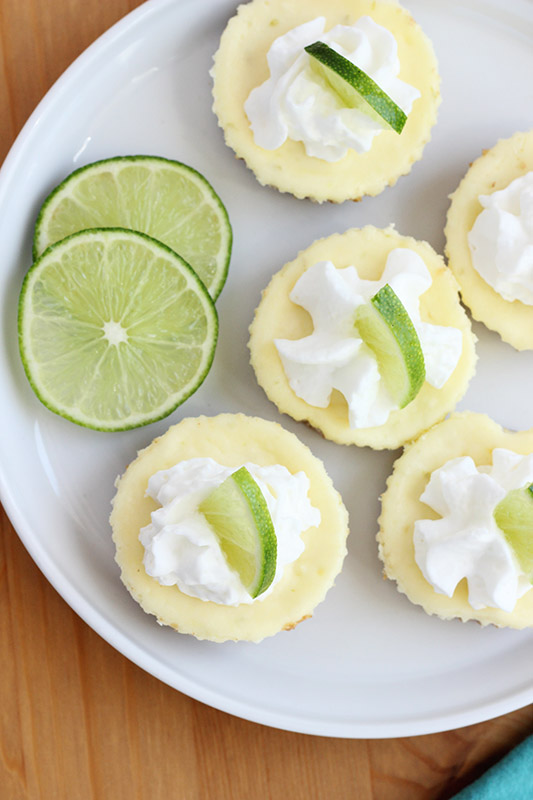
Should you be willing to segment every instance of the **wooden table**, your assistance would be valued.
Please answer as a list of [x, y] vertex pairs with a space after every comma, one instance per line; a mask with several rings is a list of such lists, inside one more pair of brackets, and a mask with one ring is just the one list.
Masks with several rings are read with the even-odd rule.
[[[394, 740], [354, 741], [307, 736], [269, 729], [213, 710], [166, 686], [127, 661], [81, 621], [50, 586], [29, 557], [0, 508], [0, 800], [143, 798], [211, 799], [352, 798], [359, 800], [444, 800], [466, 785], [533, 729], [533, 707], [454, 732]], [[0, 0], [0, 162], [33, 108], [71, 61], [104, 30], [140, 3], [135, 0]]]

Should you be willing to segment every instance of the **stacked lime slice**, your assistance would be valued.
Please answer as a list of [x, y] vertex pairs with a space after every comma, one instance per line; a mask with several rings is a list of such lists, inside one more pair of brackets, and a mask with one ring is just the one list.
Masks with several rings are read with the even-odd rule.
[[217, 317], [213, 302], [204, 286], [190, 266], [178, 255], [161, 243], [142, 234], [122, 229], [99, 229], [77, 233], [48, 248], [29, 270], [23, 283], [19, 306], [19, 341], [22, 360], [29, 380], [38, 397], [49, 409], [78, 424], [104, 431], [122, 430], [147, 424], [167, 415], [196, 390], [206, 375], [213, 359], [217, 335]]
[[362, 339], [375, 355], [380, 373], [391, 397], [401, 410], [417, 396], [425, 381], [425, 360], [418, 335], [405, 307], [392, 288], [387, 283], [372, 297], [370, 302], [357, 306], [355, 324]]
[[216, 535], [222, 551], [230, 567], [236, 571], [244, 587], [252, 598], [259, 597], [271, 584], [276, 573], [277, 542], [272, 519], [262, 491], [247, 468], [242, 467], [233, 473], [200, 504], [199, 511], [203, 513]]
[[41, 209], [36, 224], [34, 239], [34, 259], [50, 245], [80, 230], [107, 227], [121, 227], [145, 233], [167, 245], [190, 264], [208, 289], [214, 300], [218, 297], [226, 279], [232, 244], [232, 235], [227, 213], [220, 199], [205, 178], [192, 168], [179, 162], [152, 156], [127, 156], [108, 159], [90, 164], [73, 172], [48, 196]]
[[197, 389], [207, 374], [215, 352], [218, 324], [214, 302], [226, 279], [232, 243], [231, 229], [225, 208], [205, 178], [185, 164], [151, 156], [116, 157], [91, 164], [72, 173], [46, 199], [37, 218], [34, 240], [34, 263], [24, 280], [19, 303], [19, 340], [23, 364], [32, 387], [41, 401], [51, 410], [76, 423], [101, 430], [114, 431], [143, 425], [167, 415]]

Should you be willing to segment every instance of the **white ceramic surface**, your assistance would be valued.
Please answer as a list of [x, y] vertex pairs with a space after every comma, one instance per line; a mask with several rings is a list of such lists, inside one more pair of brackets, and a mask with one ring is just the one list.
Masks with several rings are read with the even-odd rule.
[[[258, 387], [247, 361], [247, 329], [259, 297], [271, 274], [317, 237], [370, 223], [383, 227], [393, 221], [400, 232], [428, 240], [441, 252], [447, 197], [481, 149], [532, 124], [533, 3], [514, 0], [511, 12], [505, 0], [404, 0], [434, 43], [441, 64], [443, 101], [437, 125], [422, 161], [392, 189], [356, 204], [318, 206], [262, 187], [226, 146], [211, 110], [209, 67], [222, 30], [235, 9], [235, 0], [150, 0], [101, 37], [59, 80], [27, 122], [0, 174], [1, 310], [0, 388], [3, 412], [0, 418], [0, 484], [3, 503], [25, 545], [43, 572], [77, 613], [124, 655], [172, 686], [219, 709], [275, 727], [338, 737], [383, 737], [412, 735], [454, 728], [502, 714], [533, 701], [533, 632], [493, 629], [430, 618], [397, 593], [394, 584], [382, 580], [375, 544], [379, 499], [396, 454], [336, 446], [288, 418], [281, 418]], [[131, 432], [104, 434], [79, 428], [48, 412], [33, 395], [18, 359], [15, 305], [23, 276], [30, 263], [32, 227], [40, 204], [50, 189], [75, 167], [103, 157], [132, 153], [158, 154], [187, 162], [205, 174], [225, 201], [236, 238], [228, 282], [218, 302], [221, 330], [214, 367], [201, 389], [165, 421]], [[345, 570], [312, 620], [257, 645], [203, 643], [160, 627], [140, 610], [120, 583], [107, 521], [114, 479], [142, 446], [184, 416], [237, 410], [277, 420], [299, 435], [326, 464], [349, 509], [353, 521]], [[505, 425], [516, 429], [533, 426], [533, 353], [517, 353], [479, 325], [479, 370], [460, 408], [486, 412]]]

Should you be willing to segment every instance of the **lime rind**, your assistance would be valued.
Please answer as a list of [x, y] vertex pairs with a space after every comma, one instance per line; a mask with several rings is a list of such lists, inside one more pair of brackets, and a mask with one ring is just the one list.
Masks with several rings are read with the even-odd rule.
[[[73, 234], [60, 241], [49, 246], [30, 268], [22, 284], [18, 309], [18, 335], [21, 358], [26, 375], [38, 399], [51, 411], [76, 424], [96, 430], [114, 432], [147, 425], [167, 416], [197, 390], [207, 375], [213, 361], [218, 333], [218, 318], [214, 303], [204, 285], [189, 264], [166, 245], [142, 233], [120, 228], [106, 228], [85, 230]], [[110, 241], [118, 237], [144, 246], [148, 253], [158, 257], [180, 278], [184, 289], [194, 298], [196, 307], [200, 310], [205, 331], [196, 368], [183, 385], [169, 392], [164, 402], [146, 412], [135, 412], [120, 419], [104, 419], [89, 415], [58, 400], [57, 394], [48, 386], [44, 384], [40, 373], [41, 365], [34, 355], [34, 346], [40, 342], [32, 342], [32, 326], [36, 318], [33, 312], [32, 293], [38, 281], [42, 281], [44, 270], [71, 247], [86, 240], [92, 243]], [[54, 319], [53, 313], [48, 314], [49, 323], [58, 325], [61, 333], [65, 327], [72, 329], [82, 326], [86, 332], [95, 321], [89, 318], [94, 311], [88, 303], [81, 321], [71, 316], [66, 319]], [[71, 364], [78, 362], [77, 368], [82, 369], [84, 352], [74, 345], [70, 351]], [[168, 355], [175, 344], [156, 342]], [[144, 360], [144, 369], [156, 371], [148, 358]], [[88, 385], [88, 372], [82, 372], [82, 381]], [[130, 295], [129, 306], [135, 307], [134, 299]], [[121, 387], [114, 386], [110, 389], [116, 393]]]
[[417, 332], [407, 311], [399, 298], [389, 284], [385, 284], [371, 299], [370, 303], [361, 304], [356, 311], [355, 324], [362, 339], [375, 355], [380, 373], [389, 393], [400, 409], [408, 405], [418, 394], [424, 383], [426, 374], [424, 356]]
[[520, 489], [511, 490], [498, 504], [494, 510], [494, 518], [497, 525], [503, 533], [507, 542], [514, 552], [520, 567], [531, 583], [533, 583], [533, 483]]
[[271, 516], [262, 491], [247, 468], [243, 466], [230, 475], [222, 484], [211, 492], [199, 506], [199, 511], [203, 513], [216, 535], [223, 553], [230, 567], [236, 570], [244, 587], [252, 598], [256, 598], [270, 586], [276, 574], [277, 541]]
[[325, 80], [330, 87], [339, 97], [344, 105], [350, 108], [356, 108], [370, 116], [376, 118], [398, 134], [402, 132], [407, 120], [407, 115], [394, 101], [369, 75], [343, 56], [323, 42], [318, 41], [303, 48], [311, 57], [310, 61], [312, 66]]
[[263, 494], [247, 468], [243, 467], [233, 474], [233, 478], [245, 497], [260, 534], [261, 549], [264, 554], [269, 554], [269, 557], [263, 557], [263, 568], [257, 585], [252, 596], [255, 597], [264, 592], [270, 585], [274, 578], [276, 570], [277, 542], [275, 531], [269, 509]]
[[[147, 229], [139, 231], [169, 246], [189, 263], [207, 287], [213, 299], [217, 299], [226, 281], [230, 262], [233, 240], [232, 230], [227, 211], [219, 196], [204, 176], [192, 167], [177, 161], [158, 156], [137, 155], [133, 156], [118, 156], [100, 160], [76, 169], [51, 191], [44, 201], [38, 214], [35, 226], [33, 241], [33, 257], [35, 261], [52, 243], [48, 234], [51, 218], [61, 202], [73, 197], [76, 187], [82, 179], [99, 172], [108, 171], [116, 175], [126, 167], [134, 165], [144, 167], [155, 172], [159, 169], [171, 169], [176, 177], [185, 176], [198, 188], [203, 210], [210, 213], [217, 222], [217, 230], [220, 235], [220, 244], [213, 265], [206, 266], [195, 262], [193, 252], [180, 252], [179, 247], [172, 247], [166, 239], [165, 233]], [[123, 228], [134, 230], [139, 228], [126, 224], [124, 220], [116, 220], [108, 225], [101, 217], [95, 222], [63, 231], [58, 241], [80, 230], [87, 230], [107, 228]], [[209, 230], [200, 237], [205, 242]], [[87, 215], [93, 214], [94, 210], [87, 207]], [[204, 224], [209, 229], [209, 220], [205, 220]], [[136, 198], [142, 193], [137, 188]], [[200, 209], [194, 209], [198, 215]], [[148, 209], [145, 215], [150, 216]]]

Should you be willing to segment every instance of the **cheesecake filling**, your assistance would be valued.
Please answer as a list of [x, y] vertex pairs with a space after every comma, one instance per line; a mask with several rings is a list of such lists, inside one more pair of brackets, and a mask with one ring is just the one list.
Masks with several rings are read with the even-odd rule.
[[346, 107], [338, 96], [313, 69], [304, 47], [320, 40], [361, 69], [407, 114], [412, 110], [413, 104], [421, 95], [417, 89], [398, 78], [400, 67], [396, 40], [390, 31], [374, 22], [369, 16], [363, 16], [352, 26], [337, 25], [325, 33], [326, 18], [320, 17], [298, 26], [274, 41], [267, 55], [270, 77], [260, 86], [252, 90], [244, 106], [257, 145], [267, 150], [276, 150], [288, 139], [303, 142], [307, 155], [330, 162], [341, 160], [351, 148], [362, 154], [371, 148], [374, 137], [388, 127], [377, 115], [367, 114], [358, 109]]
[[533, 305], [533, 170], [513, 181], [505, 188], [488, 195], [480, 195], [478, 199], [483, 208], [468, 235], [468, 242], [474, 268], [483, 279], [504, 299], [511, 302], [517, 300], [528, 305]]
[[396, 248], [389, 253], [383, 273], [379, 280], [368, 280], [360, 278], [355, 265], [338, 270], [331, 261], [318, 262], [303, 273], [289, 295], [292, 302], [304, 308], [311, 316], [314, 329], [312, 334], [297, 340], [278, 339], [274, 341], [290, 386], [296, 395], [312, 406], [326, 408], [330, 403], [333, 390], [340, 391], [348, 404], [349, 428], [365, 428], [383, 425], [398, 406], [391, 397], [380, 374], [376, 357], [359, 336], [354, 321], [356, 308], [363, 303], [367, 303], [385, 284], [389, 284], [404, 306], [418, 334], [425, 361], [426, 381], [435, 388], [442, 388], [455, 369], [462, 353], [462, 335], [459, 329], [431, 324], [421, 320], [419, 304], [421, 295], [432, 285], [431, 275], [420, 255], [407, 248]]
[[309, 528], [320, 525], [320, 512], [312, 506], [308, 497], [309, 480], [303, 471], [293, 475], [283, 465], [261, 466], [248, 463], [244, 464], [258, 485], [266, 501], [272, 520], [277, 540], [277, 560], [275, 577], [269, 588], [254, 600], [245, 589], [237, 573], [228, 564], [220, 547], [215, 533], [198, 507], [206, 497], [237, 469], [224, 466], [209, 458], [195, 458], [178, 463], [169, 469], [159, 471], [149, 478], [146, 494], [158, 502], [160, 507], [152, 512], [150, 524], [141, 529], [139, 538], [144, 548], [143, 562], [146, 573], [165, 586], [175, 585], [185, 594], [203, 600], [231, 606], [259, 601], [268, 596], [283, 574], [285, 568], [299, 557], [305, 548], [300, 535]]
[[512, 490], [533, 482], [533, 455], [522, 456], [503, 448], [496, 448], [492, 454], [492, 466], [477, 466], [471, 457], [454, 458], [432, 473], [420, 500], [440, 515], [439, 519], [423, 519], [415, 522], [414, 535], [415, 560], [425, 578], [437, 593], [452, 597], [458, 584], [466, 578], [468, 586], [468, 602], [474, 610], [490, 607], [512, 612], [518, 600], [533, 587], [520, 568], [514, 552], [494, 520], [494, 511], [499, 502]]

